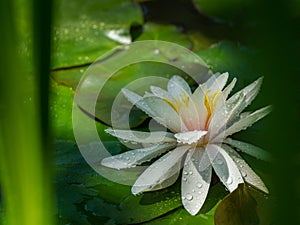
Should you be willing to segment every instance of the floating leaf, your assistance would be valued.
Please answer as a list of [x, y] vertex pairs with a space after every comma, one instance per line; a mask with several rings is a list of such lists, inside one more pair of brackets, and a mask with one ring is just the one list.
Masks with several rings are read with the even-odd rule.
[[186, 35], [179, 31], [179, 29], [175, 26], [171, 25], [167, 25], [151, 23], [145, 23], [143, 27], [143, 31], [141, 35], [136, 39], [137, 41], [146, 40], [159, 40], [172, 42], [180, 45], [190, 49], [192, 48], [192, 43], [187, 35]]
[[53, 60], [52, 68], [68, 67], [90, 63], [109, 50], [121, 44], [127, 44], [131, 43], [130, 28], [131, 24], [141, 24], [143, 21], [141, 9], [136, 3], [128, 0], [116, 0], [112, 1], [108, 0], [103, 0], [99, 1], [95, 0], [79, 0], [75, 1], [65, 0], [60, 1], [55, 1], [54, 20], [53, 52], [52, 56]]

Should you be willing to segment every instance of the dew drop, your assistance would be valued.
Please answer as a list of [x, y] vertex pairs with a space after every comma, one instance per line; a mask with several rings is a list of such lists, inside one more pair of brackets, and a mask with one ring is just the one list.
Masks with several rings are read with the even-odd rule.
[[217, 164], [222, 165], [223, 164], [223, 160], [219, 158], [217, 158], [216, 161]]
[[243, 177], [247, 177], [247, 173], [243, 171], [242, 173], [241, 173]]
[[189, 171], [189, 175], [192, 175], [194, 173], [191, 171]]
[[185, 178], [181, 179], [185, 182], [187, 181], [187, 178], [183, 177]]
[[229, 185], [233, 183], [233, 181], [232, 177], [229, 177], [226, 183]]
[[200, 188], [202, 188], [203, 185], [201, 183], [197, 183], [197, 187]]
[[160, 50], [159, 49], [155, 49], [154, 52], [155, 54], [159, 54], [160, 52]]
[[188, 193], [188, 194], [185, 195], [185, 198], [189, 201], [190, 201], [194, 198], [193, 197], [192, 195]]

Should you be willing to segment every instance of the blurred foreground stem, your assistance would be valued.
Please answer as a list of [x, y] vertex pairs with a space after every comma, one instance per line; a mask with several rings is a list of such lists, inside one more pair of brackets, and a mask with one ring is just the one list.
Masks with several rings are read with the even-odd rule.
[[[24, 2], [16, 0], [17, 1], [0, 1], [0, 23], [2, 31], [0, 37], [0, 43], [2, 52], [0, 62], [0, 70], [1, 74], [0, 81], [0, 185], [5, 214], [4, 224], [11, 225], [48, 225], [53, 224], [53, 199], [52, 197], [50, 161], [46, 136], [48, 133], [47, 121], [48, 88], [46, 88], [49, 77], [48, 73], [42, 74], [43, 71], [49, 71], [49, 47], [48, 38], [45, 43], [44, 37], [50, 35], [50, 19], [46, 20], [44, 32], [41, 36], [39, 22], [32, 23], [32, 19], [43, 21], [42, 15], [44, 11], [41, 6], [36, 3], [39, 1], [27, 1], [26, 4], [17, 5]], [[34, 11], [40, 13], [38, 14], [33, 12], [34, 17], [18, 18], [32, 13], [19, 14], [20, 10], [16, 10], [17, 6], [29, 9], [33, 6]], [[39, 51], [42, 47], [45, 51], [45, 56], [40, 56]], [[24, 31], [24, 27], [28, 29], [23, 37], [17, 36]], [[21, 25], [16, 21], [21, 21], [28, 24], [24, 25], [21, 32]], [[26, 54], [20, 51], [21, 46], [27, 50]], [[21, 39], [26, 36], [30, 41]], [[29, 46], [29, 43], [34, 43], [34, 46]], [[44, 14], [45, 17], [49, 17], [49, 14]], [[24, 46], [23, 41], [28, 44]], [[23, 12], [27, 11], [22, 8]], [[43, 87], [40, 83], [44, 83]], [[40, 104], [44, 102], [47, 104]]]

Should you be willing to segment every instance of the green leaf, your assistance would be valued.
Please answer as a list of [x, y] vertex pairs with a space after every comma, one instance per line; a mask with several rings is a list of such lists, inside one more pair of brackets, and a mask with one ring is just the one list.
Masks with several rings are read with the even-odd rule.
[[58, 84], [70, 87], [74, 90], [76, 90], [76, 88], [80, 80], [84, 74], [88, 66], [81, 66], [83, 67], [78, 67], [61, 70], [55, 70], [51, 72], [51, 76]]
[[164, 216], [162, 217], [146, 223], [148, 225], [158, 225], [162, 224], [173, 225], [180, 225], [184, 224], [188, 225], [191, 224], [212, 225], [214, 220], [214, 214], [216, 206], [220, 201], [226, 194], [227, 193], [225, 190], [224, 186], [220, 183], [219, 183], [215, 185], [210, 188], [207, 198], [202, 208], [199, 213], [195, 216], [191, 216], [185, 209], [181, 207], [177, 209], [170, 212]]
[[[55, 138], [60, 139], [70, 140], [74, 140], [73, 128], [72, 121], [72, 111], [74, 95], [74, 92], [71, 87], [67, 87], [56, 83], [57, 82], [50, 82], [51, 87], [50, 88], [50, 116], [51, 124]], [[116, 139], [110, 135], [107, 134], [103, 131], [109, 127], [95, 121], [95, 125], [100, 136], [102, 141], [115, 141]]]
[[[90, 72], [82, 84], [76, 99], [80, 107], [93, 114], [94, 108], [91, 108], [94, 102], [94, 96], [98, 96], [95, 112], [95, 117], [107, 124], [111, 124], [111, 111], [117, 119], [116, 125], [121, 128], [124, 121], [127, 122], [126, 114], [132, 106], [124, 97], [121, 93], [121, 88], [131, 89], [141, 95], [150, 90], [150, 85], [155, 85], [165, 88], [168, 80], [172, 75], [180, 75], [187, 79], [188, 77], [182, 70], [188, 71], [189, 73], [194, 75], [195, 80], [203, 79], [203, 76], [208, 73], [208, 69], [206, 65], [202, 60], [181, 47], [173, 44], [152, 41], [150, 45], [149, 42], [136, 42], [128, 48], [118, 48], [109, 53], [97, 63], [92, 65], [88, 71], [97, 71], [97, 77]], [[130, 126], [136, 126], [142, 123], [148, 117], [139, 110], [133, 107], [130, 122]], [[121, 94], [116, 106], [119, 106], [118, 110], [112, 110], [112, 106], [118, 94]], [[103, 87], [99, 95], [99, 87]], [[125, 67], [120, 68], [120, 64]]]
[[136, 39], [137, 41], [146, 40], [159, 40], [172, 42], [178, 44], [187, 48], [190, 49], [192, 48], [192, 43], [187, 35], [186, 35], [179, 31], [179, 29], [175, 26], [171, 25], [167, 25], [151, 23], [145, 23], [143, 27], [143, 31], [141, 35]]
[[217, 207], [215, 213], [215, 225], [262, 225], [271, 224], [270, 218], [269, 216], [270, 204], [269, 200], [266, 196], [245, 184], [240, 184], [238, 188], [234, 191], [225, 197], [222, 201]]
[[251, 82], [258, 77], [254, 70], [253, 64], [254, 54], [250, 50], [243, 46], [230, 42], [226, 41], [222, 41], [213, 45], [209, 48], [198, 52], [197, 53], [210, 67], [212, 71], [221, 73], [225, 72], [229, 72], [230, 78], [237, 77], [238, 81], [234, 89], [238, 90], [242, 89], [245, 85], [247, 85]]
[[192, 0], [192, 1], [195, 6], [200, 12], [217, 20], [222, 20], [229, 21], [238, 22], [239, 15], [240, 16], [244, 14], [245, 8], [252, 2], [249, 0], [229, 0], [225, 1], [219, 0]]
[[[110, 181], [99, 175], [89, 167], [82, 157], [73, 141], [67, 141], [59, 140], [55, 142], [56, 154], [56, 182], [58, 197], [58, 213], [61, 221], [82, 221], [94, 219], [106, 217], [120, 224], [126, 224], [135, 221], [141, 222], [149, 220], [161, 215], [181, 205], [179, 190], [180, 181], [176, 186], [171, 187], [160, 192], [152, 192], [137, 196], [133, 195], [130, 190], [130, 186], [121, 185]], [[122, 150], [114, 142], [114, 155]], [[122, 171], [115, 171], [121, 174]]]
[[63, 0], [59, 1], [55, 1], [54, 20], [53, 51], [52, 57], [53, 59], [52, 68], [70, 67], [71, 66], [80, 65], [92, 62], [107, 51], [121, 44], [127, 44], [131, 42], [130, 30], [130, 26], [134, 24], [141, 24], [143, 21], [141, 9], [137, 4], [129, 0], [103, 0], [99, 1], [95, 0], [76, 0], [78, 1]]
[[195, 31], [188, 34], [189, 39], [191, 40], [193, 45], [192, 49], [194, 52], [198, 52], [198, 51], [207, 49], [208, 48], [213, 44], [217, 42], [217, 40], [211, 37], [209, 37], [203, 33], [199, 31]]

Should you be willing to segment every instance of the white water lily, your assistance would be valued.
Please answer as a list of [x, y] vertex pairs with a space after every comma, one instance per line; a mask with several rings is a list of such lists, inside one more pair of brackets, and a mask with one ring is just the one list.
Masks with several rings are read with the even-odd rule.
[[265, 151], [249, 144], [227, 138], [230, 135], [248, 127], [268, 114], [271, 110], [269, 106], [260, 109], [254, 112], [242, 112], [252, 101], [259, 91], [262, 81], [262, 77], [230, 97], [228, 97], [236, 82], [235, 77], [225, 89], [228, 73], [214, 75], [204, 83], [198, 86], [193, 93], [185, 80], [179, 76], [173, 76], [168, 83], [167, 90], [152, 86], [151, 93], [146, 93], [143, 97], [123, 88], [123, 93], [131, 103], [135, 105], [158, 122], [168, 128], [171, 132], [156, 131], [152, 133], [128, 130], [116, 130], [110, 129], [106, 130], [109, 134], [127, 141], [141, 143], [144, 147], [106, 158], [102, 159], [102, 165], [117, 169], [124, 169], [134, 167], [162, 155], [159, 159], [153, 162], [137, 179], [132, 188], [132, 193], [134, 194], [161, 189], [172, 185], [177, 179], [183, 166], [181, 186], [182, 204], [191, 215], [197, 214], [204, 203], [210, 186], [213, 169], [220, 180], [230, 192], [234, 191], [240, 183], [246, 182], [268, 194], [268, 190], [261, 179], [249, 166], [235, 150], [243, 151], [259, 159], [265, 159], [269, 156]]

